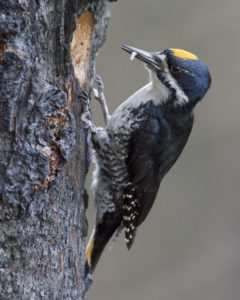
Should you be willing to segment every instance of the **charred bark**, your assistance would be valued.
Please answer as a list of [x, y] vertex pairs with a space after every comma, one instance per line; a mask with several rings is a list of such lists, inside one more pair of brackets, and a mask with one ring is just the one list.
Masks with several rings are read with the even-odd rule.
[[84, 188], [84, 182], [89, 163], [88, 142], [88, 131], [81, 122], [81, 114], [90, 107], [82, 95], [82, 90], [90, 94], [93, 83], [95, 56], [98, 49], [104, 41], [109, 17], [107, 0], [47, 0], [1, 0], [0, 5], [0, 189], [0, 299], [83, 299], [85, 288], [84, 276], [85, 250], [85, 239], [87, 232], [87, 224], [85, 213], [87, 202], [87, 194]]

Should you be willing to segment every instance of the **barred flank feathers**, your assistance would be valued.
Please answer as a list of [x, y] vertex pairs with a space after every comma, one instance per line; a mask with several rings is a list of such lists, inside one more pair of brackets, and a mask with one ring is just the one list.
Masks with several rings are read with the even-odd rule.
[[130, 249], [133, 243], [135, 237], [139, 212], [140, 207], [138, 199], [139, 197], [139, 192], [136, 186], [129, 182], [125, 186], [123, 198], [123, 224], [125, 232], [125, 241], [128, 249]]

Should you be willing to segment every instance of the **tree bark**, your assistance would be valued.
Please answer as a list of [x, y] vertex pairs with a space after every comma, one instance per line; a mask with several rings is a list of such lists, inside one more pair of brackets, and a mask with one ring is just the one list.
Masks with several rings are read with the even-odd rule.
[[84, 274], [85, 254], [85, 239], [87, 232], [87, 221], [85, 215], [87, 203], [87, 194], [84, 188], [84, 183], [89, 164], [88, 141], [88, 131], [81, 122], [81, 114], [90, 108], [81, 91], [91, 92], [95, 70], [95, 60], [96, 52], [105, 39], [109, 16], [109, 12], [107, 0], [31, 0], [1, 0], [0, 5], [0, 185], [1, 189], [0, 210], [0, 299], [83, 299], [85, 290]]

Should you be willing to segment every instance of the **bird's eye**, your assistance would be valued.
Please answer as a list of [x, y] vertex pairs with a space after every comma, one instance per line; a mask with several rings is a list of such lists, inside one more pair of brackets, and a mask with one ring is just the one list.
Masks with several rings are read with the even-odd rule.
[[172, 65], [170, 68], [170, 71], [174, 73], [178, 73], [182, 70], [181, 69], [180, 67], [176, 65]]

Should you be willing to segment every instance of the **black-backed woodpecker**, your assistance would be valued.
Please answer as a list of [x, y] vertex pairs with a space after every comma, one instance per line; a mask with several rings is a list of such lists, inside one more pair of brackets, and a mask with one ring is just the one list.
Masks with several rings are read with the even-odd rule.
[[[94, 152], [95, 170], [93, 176], [93, 186], [96, 209], [96, 223], [89, 242], [86, 253], [88, 264], [93, 271], [105, 246], [114, 233], [118, 233], [124, 228], [127, 248], [129, 249], [133, 243], [137, 228], [144, 220], [148, 214], [156, 197], [162, 179], [176, 161], [183, 149], [191, 132], [194, 118], [194, 108], [198, 101], [202, 99], [212, 82], [207, 65], [194, 54], [181, 49], [169, 48], [160, 52], [149, 52], [123, 45], [122, 49], [143, 62], [150, 73], [150, 82], [132, 95], [116, 109], [110, 117], [103, 94], [100, 89], [100, 97], [106, 123], [106, 128], [95, 127], [91, 123], [92, 141]], [[98, 83], [100, 88], [100, 81], [98, 77]]]

